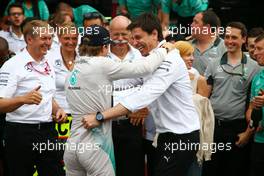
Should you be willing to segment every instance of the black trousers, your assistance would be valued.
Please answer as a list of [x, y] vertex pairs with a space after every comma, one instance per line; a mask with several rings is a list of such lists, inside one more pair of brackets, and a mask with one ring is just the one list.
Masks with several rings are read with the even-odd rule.
[[147, 159], [147, 176], [153, 176], [154, 174], [157, 161], [156, 150], [156, 148], [151, 144], [154, 142], [146, 139], [143, 139], [144, 153], [146, 155]]
[[263, 165], [264, 167], [264, 143], [258, 143], [254, 142], [252, 146], [251, 161], [251, 169], [250, 167], [251, 172], [250, 176], [259, 176], [264, 174]]
[[34, 171], [34, 165], [36, 166], [39, 176], [62, 176], [66, 174], [63, 168], [63, 163], [59, 154], [59, 147], [57, 139], [58, 136], [54, 123], [29, 124], [15, 123], [7, 122], [5, 128], [4, 134], [5, 150], [5, 156], [8, 168], [9, 176], [32, 176]]
[[199, 132], [198, 130], [193, 132], [185, 134], [163, 133], [159, 134], [157, 146], [157, 164], [156, 169], [154, 175], [157, 176], [186, 176], [188, 173], [189, 169], [192, 164], [196, 159], [196, 154], [199, 148]]
[[121, 120], [119, 121], [113, 121], [112, 126], [113, 124], [112, 136], [113, 134], [114, 151], [115, 155], [116, 167], [116, 175], [119, 176], [144, 176], [144, 157], [142, 139], [142, 127], [140, 126], [134, 126], [128, 121], [130, 120]]
[[242, 119], [243, 120], [222, 121], [216, 120], [215, 123], [214, 141], [218, 149], [214, 154], [213, 152], [211, 161], [204, 162], [203, 167], [203, 176], [249, 176], [250, 160], [251, 141], [246, 145], [242, 147], [235, 146], [235, 143], [238, 139], [238, 134], [245, 131], [247, 127], [246, 120]]

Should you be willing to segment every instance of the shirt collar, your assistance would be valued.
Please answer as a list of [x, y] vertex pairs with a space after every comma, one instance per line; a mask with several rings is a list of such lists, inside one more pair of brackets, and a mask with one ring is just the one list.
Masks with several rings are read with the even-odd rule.
[[[36, 63], [37, 63], [35, 59], [33, 59], [33, 58], [28, 51], [26, 47], [21, 53], [24, 60], [23, 60], [25, 65], [31, 62]], [[39, 64], [43, 63], [47, 61], [47, 58], [44, 56], [40, 62]]]
[[129, 49], [129, 50], [126, 55], [124, 59], [122, 60], [117, 56], [113, 53], [112, 53], [110, 49], [110, 55], [109, 53], [110, 58], [111, 58], [116, 61], [124, 61], [129, 60], [129, 57], [126, 56], [131, 55], [132, 55], [135, 49], [136, 48], [134, 48], [129, 44], [128, 43]]
[[[213, 47], [216, 47], [220, 44], [221, 40], [219, 36], [217, 36], [213, 43], [210, 44], [208, 48], [209, 49]], [[196, 45], [198, 41], [197, 39], [194, 39], [190, 42], [195, 45]]]
[[[221, 59], [220, 62], [221, 65], [224, 65], [228, 63], [228, 61], [227, 52], [225, 53], [224, 54]], [[242, 55], [241, 64], [246, 64], [247, 62], [247, 57], [243, 52]]]
[[24, 40], [24, 36], [23, 35], [20, 37], [17, 36], [13, 31], [11, 25], [9, 28], [9, 33], [12, 38], [19, 40]]

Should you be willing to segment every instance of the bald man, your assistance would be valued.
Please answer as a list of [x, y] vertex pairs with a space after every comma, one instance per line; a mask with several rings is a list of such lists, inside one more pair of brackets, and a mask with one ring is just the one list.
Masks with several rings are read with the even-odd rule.
[[[115, 152], [116, 166], [116, 175], [119, 176], [144, 176], [144, 158], [142, 140], [142, 125], [140, 124], [134, 126], [126, 116], [122, 116], [112, 122], [113, 129], [112, 133]], [[110, 58], [118, 62], [130, 62], [131, 60], [138, 59], [142, 57], [138, 50], [129, 45], [130, 32], [125, 28], [130, 24], [130, 20], [123, 16], [116, 16], [111, 22], [109, 27], [110, 31], [110, 36], [113, 42], [110, 47]], [[120, 80], [114, 81], [113, 102], [114, 105], [119, 103], [119, 99], [127, 95], [132, 92], [134, 88], [137, 83], [137, 80], [129, 79], [124, 79]]]

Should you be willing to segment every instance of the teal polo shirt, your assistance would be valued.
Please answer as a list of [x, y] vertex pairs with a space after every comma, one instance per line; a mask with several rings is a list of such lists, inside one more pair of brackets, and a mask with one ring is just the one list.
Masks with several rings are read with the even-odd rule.
[[120, 6], [124, 6], [126, 7], [131, 18], [133, 20], [143, 13], [149, 12], [150, 13], [157, 14], [157, 10], [160, 5], [161, 1], [162, 0], [118, 0], [118, 2]]
[[196, 47], [197, 43], [197, 40], [190, 41], [195, 50], [194, 51], [194, 58], [193, 67], [198, 70], [198, 72], [202, 75], [204, 75], [204, 73], [207, 67], [208, 63], [217, 58], [221, 57], [226, 52], [226, 48], [224, 44], [224, 40], [222, 38], [218, 37], [217, 37], [214, 42], [209, 45], [207, 49], [203, 52], [202, 52]]
[[232, 65], [228, 62], [227, 53], [225, 53], [222, 57], [214, 60], [209, 63], [207, 68], [205, 72], [205, 76], [208, 84], [212, 86], [212, 92], [210, 98], [211, 103], [213, 108], [216, 119], [226, 121], [240, 119], [245, 119], [246, 106], [246, 102], [248, 95], [248, 90], [252, 80], [254, 76], [258, 73], [260, 68], [258, 64], [254, 61], [243, 54], [243, 56], [240, 63], [236, 65]]
[[[262, 67], [262, 69], [259, 73], [255, 75], [252, 82], [251, 91], [251, 99], [252, 99], [256, 96], [258, 96], [258, 94], [261, 88], [262, 89], [264, 90], [264, 70]], [[258, 143], [264, 143], [264, 130], [260, 131], [255, 134], [255, 138], [254, 141]], [[263, 114], [261, 122], [261, 125], [264, 129], [264, 107], [262, 107], [262, 113], [263, 111], [262, 115]]]
[[175, 12], [177, 12], [178, 15], [182, 17], [189, 17], [194, 16], [198, 13], [204, 11], [208, 8], [208, 0], [182, 0], [182, 2], [180, 5], [173, 0], [161, 0], [161, 8], [163, 13], [169, 14], [171, 10]]
[[74, 21], [77, 27], [81, 27], [83, 26], [84, 14], [92, 12], [99, 12], [96, 9], [88, 5], [82, 5], [76, 8], [73, 8], [73, 13]]

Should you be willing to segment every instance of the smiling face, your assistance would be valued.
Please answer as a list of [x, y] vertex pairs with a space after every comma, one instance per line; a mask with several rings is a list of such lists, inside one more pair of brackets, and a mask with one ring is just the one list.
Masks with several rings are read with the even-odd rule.
[[149, 34], [141, 29], [142, 28], [139, 27], [132, 29], [131, 34], [132, 34], [132, 38], [131, 43], [134, 47], [140, 51], [143, 56], [147, 56], [151, 50], [157, 47], [158, 43], [158, 34], [157, 30], [154, 29], [151, 34]]
[[242, 37], [241, 32], [241, 30], [237, 28], [230, 27], [225, 31], [229, 31], [229, 32], [225, 34], [224, 43], [226, 47], [228, 52], [233, 53], [239, 50], [241, 50], [242, 46], [245, 42], [246, 41], [246, 37]]
[[187, 53], [187, 54], [182, 56], [183, 59], [187, 67], [187, 69], [191, 69], [191, 68], [193, 64], [194, 59], [193, 52], [191, 52]]
[[247, 42], [247, 47], [249, 54], [252, 59], [256, 59], [254, 58], [255, 44], [255, 39], [257, 38], [252, 37], [248, 37]]
[[255, 43], [255, 47], [254, 56], [259, 65], [264, 66], [264, 39], [261, 40]]
[[48, 33], [44, 33], [46, 34], [32, 36], [28, 36], [27, 41], [27, 47], [31, 49], [34, 53], [32, 54], [42, 57], [47, 54], [48, 49], [51, 47], [52, 39], [52, 35]]
[[59, 38], [59, 40], [61, 44], [62, 49], [69, 52], [74, 52], [77, 46], [78, 38], [78, 34], [76, 33], [70, 33], [68, 34], [63, 34], [58, 36]]

